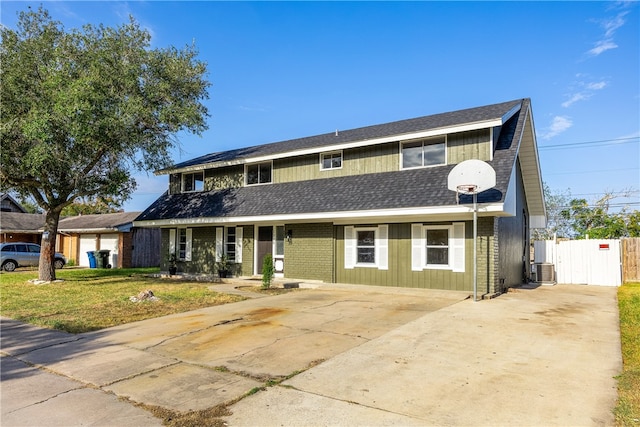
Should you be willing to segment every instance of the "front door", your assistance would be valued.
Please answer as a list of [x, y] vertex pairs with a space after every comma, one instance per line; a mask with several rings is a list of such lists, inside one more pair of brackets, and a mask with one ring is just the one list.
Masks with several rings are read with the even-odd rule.
[[262, 226], [258, 228], [258, 238], [257, 259], [258, 265], [257, 263], [256, 269], [258, 274], [262, 274], [263, 258], [268, 254], [272, 254], [273, 248], [273, 226], [268, 226], [262, 227]]

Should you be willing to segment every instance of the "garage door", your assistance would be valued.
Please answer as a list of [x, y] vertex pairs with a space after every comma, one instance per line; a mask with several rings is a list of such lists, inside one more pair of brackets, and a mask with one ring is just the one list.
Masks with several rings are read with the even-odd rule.
[[96, 251], [96, 236], [97, 235], [93, 234], [80, 235], [79, 256], [78, 265], [86, 267], [89, 267], [89, 261], [87, 253], [89, 251]]
[[110, 250], [110, 254], [109, 263], [114, 268], [118, 268], [118, 252], [119, 234], [103, 234], [100, 238], [100, 250]]

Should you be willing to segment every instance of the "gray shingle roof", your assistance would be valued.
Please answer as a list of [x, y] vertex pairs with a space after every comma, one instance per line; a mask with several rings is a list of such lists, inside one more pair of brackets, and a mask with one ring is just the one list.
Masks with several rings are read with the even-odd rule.
[[[194, 193], [174, 194], [164, 194], [138, 217], [137, 221], [223, 217], [227, 218], [253, 216], [376, 210], [454, 205], [456, 201], [455, 193], [447, 189], [447, 176], [455, 164], [437, 167], [303, 181]], [[496, 188], [479, 194], [478, 203], [502, 202], [507, 190], [518, 148], [513, 138], [522, 130], [525, 115], [521, 110], [503, 125], [493, 161], [489, 162], [496, 171]], [[499, 104], [503, 112], [513, 107], [513, 103]], [[528, 100], [519, 100], [525, 112], [528, 107]]]
[[353, 129], [330, 133], [290, 140], [255, 146], [204, 155], [175, 165], [165, 170], [165, 172], [197, 165], [228, 161], [254, 157], [272, 155], [299, 150], [317, 148], [340, 144], [406, 134], [440, 128], [499, 119], [523, 101], [519, 99], [506, 102], [485, 106], [426, 116]]
[[0, 229], [3, 232], [12, 232], [16, 233], [20, 232], [27, 233], [39, 233], [39, 230], [45, 225], [45, 215], [41, 214], [33, 214], [17, 212], [2, 212], [0, 215]]
[[133, 222], [136, 217], [139, 216], [140, 212], [121, 212], [119, 213], [83, 215], [79, 216], [67, 217], [60, 220], [59, 225], [59, 231], [67, 232], [71, 232], [75, 230], [114, 230], [121, 226], [125, 226]]

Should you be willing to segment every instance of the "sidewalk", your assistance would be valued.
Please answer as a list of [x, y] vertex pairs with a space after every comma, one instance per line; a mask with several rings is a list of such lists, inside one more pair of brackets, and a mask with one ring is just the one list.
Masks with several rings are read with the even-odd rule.
[[[621, 369], [616, 288], [562, 286], [519, 289], [489, 301], [463, 300], [465, 295], [453, 292], [333, 285], [311, 290], [251, 300], [130, 324], [89, 334], [73, 335], [37, 328], [1, 317], [1, 403], [0, 424], [4, 426], [36, 425], [45, 426], [161, 426], [161, 420], [120, 397], [177, 410], [203, 409], [241, 397], [251, 389], [264, 387], [266, 379], [305, 370], [280, 384], [243, 398], [229, 408], [228, 425], [266, 426], [363, 425], [613, 425], [612, 409], [617, 397], [615, 377]], [[310, 361], [325, 360], [305, 371]]]

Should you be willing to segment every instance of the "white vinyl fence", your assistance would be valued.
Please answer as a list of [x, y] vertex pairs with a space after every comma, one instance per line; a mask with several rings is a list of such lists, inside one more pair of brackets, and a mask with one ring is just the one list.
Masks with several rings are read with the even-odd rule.
[[553, 264], [555, 271], [555, 282], [562, 284], [580, 284], [610, 286], [620, 286], [622, 282], [622, 264], [620, 240], [572, 240], [568, 241], [534, 241], [534, 264]]

